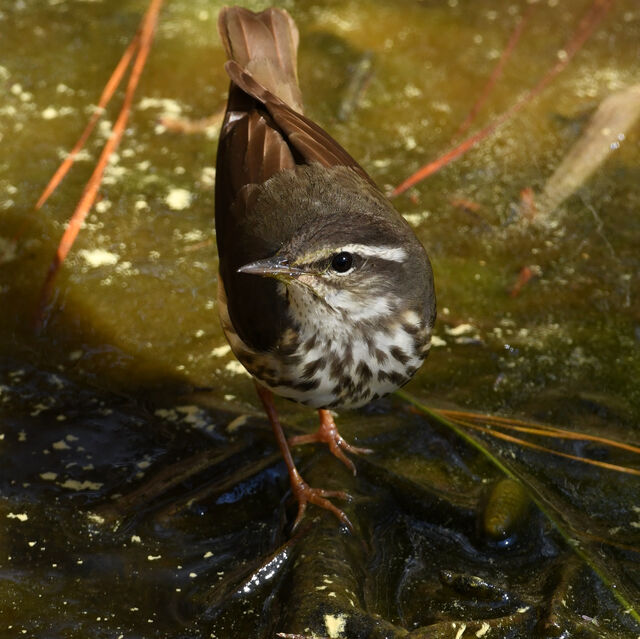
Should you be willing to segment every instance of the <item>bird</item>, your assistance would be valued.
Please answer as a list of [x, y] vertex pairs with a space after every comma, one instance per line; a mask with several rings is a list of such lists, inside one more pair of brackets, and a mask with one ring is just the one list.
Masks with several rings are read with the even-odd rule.
[[[312, 487], [300, 476], [289, 447], [320, 441], [355, 474], [355, 466], [346, 453], [358, 455], [372, 451], [349, 444], [338, 432], [332, 410], [359, 407], [396, 390], [410, 380], [428, 355], [436, 313], [433, 273], [427, 253], [407, 222], [350, 154], [317, 124], [305, 116], [297, 74], [298, 29], [287, 11], [275, 7], [257, 13], [241, 7], [225, 7], [219, 12], [218, 29], [227, 58], [225, 69], [230, 79], [227, 106], [218, 141], [215, 194], [215, 228], [219, 261], [218, 312], [224, 334], [235, 356], [253, 378], [288, 471], [292, 493], [299, 507], [292, 530], [298, 526], [309, 503], [324, 508], [353, 530], [350, 520], [330, 499], [350, 497], [344, 492]], [[318, 410], [321, 425], [316, 433], [286, 439], [273, 399], [274, 394]]]

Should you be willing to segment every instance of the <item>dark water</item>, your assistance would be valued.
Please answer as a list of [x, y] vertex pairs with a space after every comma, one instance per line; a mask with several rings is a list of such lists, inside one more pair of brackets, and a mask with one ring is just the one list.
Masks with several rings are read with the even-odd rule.
[[[70, 1], [0, 1], [0, 337], [0, 637], [272, 637], [278, 632], [354, 637], [529, 637], [637, 637], [640, 630], [627, 606], [640, 607], [640, 482], [637, 478], [492, 440], [486, 440], [578, 542], [570, 544], [535, 506], [524, 507], [507, 543], [489, 539], [481, 524], [491, 488], [502, 475], [469, 445], [401, 400], [389, 398], [356, 413], [339, 415], [346, 438], [377, 451], [359, 462], [357, 479], [321, 450], [300, 450], [298, 459], [310, 484], [347, 489], [355, 498], [346, 508], [358, 532], [350, 536], [330, 517], [311, 508], [306, 520], [314, 525], [291, 539], [286, 523], [286, 476], [249, 381], [226, 347], [215, 310], [217, 260], [212, 220], [216, 132], [182, 136], [160, 126], [162, 115], [204, 118], [224, 104], [227, 86], [215, 24], [219, 2], [167, 2], [124, 140], [87, 222], [58, 277], [46, 327], [37, 337], [32, 330], [34, 310], [50, 259], [118, 111], [111, 106], [85, 154], [42, 211], [32, 207], [66, 151], [73, 145], [116, 62], [136, 29], [146, 3]], [[571, 63], [534, 102], [472, 151], [395, 201], [425, 245], [433, 262], [440, 305], [432, 356], [406, 390], [424, 403], [543, 421], [570, 429], [637, 443], [640, 412], [640, 220], [640, 128], [636, 122], [603, 165], [545, 221], [521, 219], [516, 206], [525, 187], [540, 191], [604, 97], [640, 81], [640, 8], [635, 0], [618, 0]], [[308, 115], [324, 125], [386, 189], [450, 148], [454, 134], [485, 85], [519, 18], [528, 15], [521, 41], [471, 131], [481, 128], [530, 89], [558, 59], [592, 3], [588, 0], [528, 4], [485, 0], [369, 2], [286, 2], [301, 31], [299, 74]], [[638, 468], [637, 456], [591, 442], [550, 442], [567, 453]], [[337, 118], [356, 70], [371, 55], [373, 74], [345, 122]], [[309, 411], [281, 403], [288, 432], [311, 429], [316, 419]], [[509, 294], [524, 266], [535, 274], [514, 297]]]

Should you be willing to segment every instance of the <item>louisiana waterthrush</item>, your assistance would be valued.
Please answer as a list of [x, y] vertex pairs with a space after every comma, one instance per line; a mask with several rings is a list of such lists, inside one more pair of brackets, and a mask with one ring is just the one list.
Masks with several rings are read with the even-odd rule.
[[312, 488], [298, 474], [273, 405], [272, 392], [319, 410], [321, 427], [316, 434], [294, 438], [288, 443], [327, 442], [334, 454], [355, 471], [353, 464], [343, 452], [366, 452], [346, 443], [338, 432], [329, 409], [361, 406], [406, 384], [420, 366], [428, 353], [436, 309], [432, 272], [427, 255], [406, 221], [390, 204], [363, 169], [330, 135], [304, 116], [296, 68], [299, 33], [287, 11], [272, 8], [259, 13], [236, 7], [221, 10], [217, 26], [229, 60], [225, 67], [231, 79], [227, 108], [219, 139], [215, 194], [217, 247], [219, 255], [219, 312], [223, 329], [235, 355], [256, 380], [256, 384], [288, 468], [294, 495], [298, 502], [297, 526], [309, 501], [332, 511], [349, 526], [348, 518], [326, 497], [346, 497], [344, 493]]

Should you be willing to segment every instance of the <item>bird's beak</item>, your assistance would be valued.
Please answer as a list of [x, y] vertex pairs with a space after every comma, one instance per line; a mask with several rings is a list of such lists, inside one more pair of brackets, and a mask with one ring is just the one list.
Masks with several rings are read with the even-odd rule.
[[257, 261], [244, 265], [237, 269], [237, 272], [242, 273], [287, 279], [295, 278], [306, 273], [304, 270], [290, 265], [287, 259], [281, 256], [274, 256], [272, 257]]

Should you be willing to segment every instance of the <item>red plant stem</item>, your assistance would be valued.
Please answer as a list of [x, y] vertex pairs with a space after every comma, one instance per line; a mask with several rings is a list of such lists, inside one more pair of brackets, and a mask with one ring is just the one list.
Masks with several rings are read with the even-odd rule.
[[41, 328], [44, 308], [50, 296], [56, 274], [72, 246], [88, 213], [94, 202], [103, 177], [104, 171], [111, 155], [117, 148], [125, 130], [135, 92], [151, 46], [160, 8], [163, 0], [151, 0], [142, 22], [138, 52], [131, 71], [120, 113], [113, 127], [112, 134], [106, 143], [78, 204], [59, 243], [55, 256], [51, 263], [44, 283], [41, 292], [36, 321], [36, 329]]
[[500, 126], [520, 111], [540, 93], [545, 89], [548, 85], [567, 65], [584, 44], [612, 6], [616, 0], [595, 0], [588, 12], [582, 19], [577, 30], [565, 45], [563, 55], [532, 89], [530, 89], [510, 107], [481, 130], [435, 160], [424, 166], [396, 187], [390, 197], [397, 196], [459, 157], [491, 134]]
[[113, 95], [119, 85], [126, 70], [139, 44], [139, 33], [137, 33], [127, 48], [104, 88], [97, 106], [82, 134], [72, 149], [56, 171], [44, 190], [35, 206], [36, 210], [40, 209], [66, 175], [74, 162], [77, 155], [83, 147]]

